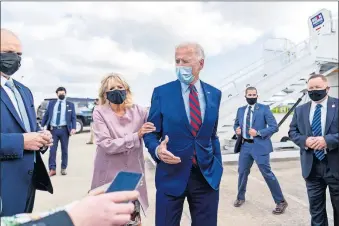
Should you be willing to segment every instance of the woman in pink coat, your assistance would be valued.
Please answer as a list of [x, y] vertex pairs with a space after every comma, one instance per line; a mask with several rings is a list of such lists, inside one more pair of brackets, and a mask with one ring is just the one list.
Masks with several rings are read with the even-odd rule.
[[[145, 171], [143, 149], [143, 143], [142, 138], [145, 133], [153, 132], [156, 129], [152, 123], [146, 122], [147, 118], [147, 110], [133, 103], [132, 96], [129, 85], [117, 74], [110, 74], [101, 81], [101, 85], [99, 93], [99, 105], [95, 107], [93, 114], [93, 130], [95, 137], [97, 147], [94, 165], [94, 170], [91, 189], [93, 189], [111, 182], [119, 171], [139, 172], [145, 175]], [[135, 203], [136, 211], [132, 216], [133, 221], [128, 225], [141, 225], [140, 214], [140, 205], [145, 212], [148, 207], [148, 200], [146, 182], [144, 176], [138, 189], [140, 196], [139, 200]]]

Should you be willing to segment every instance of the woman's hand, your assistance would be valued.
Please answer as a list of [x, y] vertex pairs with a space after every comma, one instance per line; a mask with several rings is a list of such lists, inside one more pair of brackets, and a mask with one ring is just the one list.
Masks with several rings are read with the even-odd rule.
[[140, 139], [142, 138], [144, 134], [149, 133], [150, 133], [156, 130], [156, 129], [153, 123], [149, 122], [144, 123], [143, 125], [138, 132], [138, 135]]

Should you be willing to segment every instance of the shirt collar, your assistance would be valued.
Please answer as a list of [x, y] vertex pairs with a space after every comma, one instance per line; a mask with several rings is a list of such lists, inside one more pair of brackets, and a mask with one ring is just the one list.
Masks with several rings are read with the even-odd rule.
[[1, 86], [5, 86], [5, 84], [8, 80], [9, 81], [13, 79], [10, 77], [8, 79], [1, 75]]
[[256, 103], [252, 105], [247, 104], [246, 108], [250, 108], [248, 107], [251, 106], [251, 110], [253, 110], [256, 104]]
[[60, 102], [65, 103], [66, 101], [66, 97], [62, 100], [61, 101], [58, 97], [57, 102]]
[[[323, 109], [326, 108], [327, 108], [328, 97], [327, 95], [326, 99], [325, 99], [320, 103], [319, 104], [321, 104]], [[312, 102], [312, 107], [317, 107], [315, 106], [319, 103], [317, 103], [313, 101]]]
[[[186, 84], [182, 82], [179, 83], [181, 83], [181, 87], [183, 92], [187, 92], [189, 89], [189, 85]], [[198, 92], [199, 92], [200, 88], [201, 90], [201, 85], [200, 80], [199, 78], [194, 84], [195, 87]]]

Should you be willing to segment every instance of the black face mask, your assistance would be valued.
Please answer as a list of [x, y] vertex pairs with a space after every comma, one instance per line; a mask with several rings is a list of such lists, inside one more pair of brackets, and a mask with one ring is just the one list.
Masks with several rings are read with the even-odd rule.
[[5, 74], [9, 76], [13, 75], [20, 67], [21, 65], [21, 55], [20, 57], [17, 53], [9, 52], [2, 52], [4, 53], [0, 53], [0, 71]]
[[61, 100], [64, 100], [65, 99], [65, 95], [64, 94], [60, 94], [59, 96], [58, 94], [58, 98]]
[[311, 100], [315, 101], [319, 101], [323, 99], [327, 94], [327, 89], [322, 89], [324, 90], [316, 90], [308, 91], [309, 96]]
[[111, 103], [116, 104], [121, 104], [125, 101], [126, 97], [126, 90], [114, 90], [106, 92], [107, 96], [107, 98]]
[[250, 98], [246, 97], [246, 100], [249, 105], [253, 105], [257, 102], [257, 98]]

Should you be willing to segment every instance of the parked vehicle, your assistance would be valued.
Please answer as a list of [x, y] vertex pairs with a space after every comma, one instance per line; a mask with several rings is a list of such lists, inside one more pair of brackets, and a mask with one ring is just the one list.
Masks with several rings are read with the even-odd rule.
[[[93, 119], [92, 118], [92, 110], [94, 106], [94, 103], [95, 99], [89, 98], [79, 98], [67, 97], [67, 101], [73, 102], [75, 106], [76, 116], [77, 117], [76, 124], [76, 131], [77, 133], [81, 133], [83, 131], [83, 127], [89, 126]], [[48, 107], [49, 102], [52, 100], [56, 100], [56, 98], [47, 98], [42, 101], [42, 103], [38, 106], [37, 111], [37, 119], [40, 124], [41, 122], [43, 117]]]

